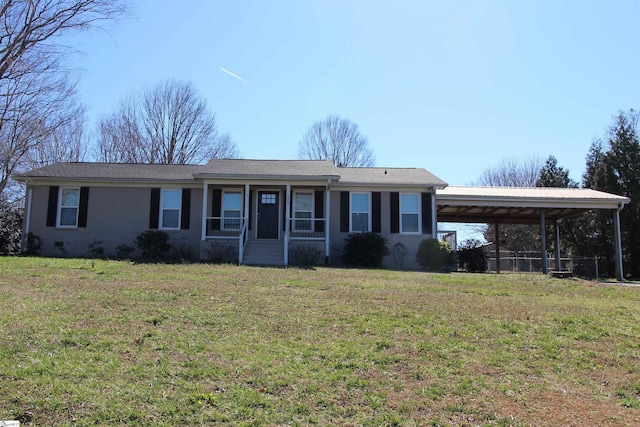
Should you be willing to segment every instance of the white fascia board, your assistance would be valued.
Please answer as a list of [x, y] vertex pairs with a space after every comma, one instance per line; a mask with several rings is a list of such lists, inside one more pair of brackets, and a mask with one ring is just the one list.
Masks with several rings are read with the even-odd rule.
[[625, 198], [615, 199], [569, 199], [565, 198], [553, 199], [546, 198], [540, 199], [488, 197], [471, 197], [444, 195], [438, 195], [437, 200], [438, 205], [462, 206], [497, 207], [545, 208], [563, 208], [586, 209], [617, 209], [621, 203], [627, 203], [629, 199]]

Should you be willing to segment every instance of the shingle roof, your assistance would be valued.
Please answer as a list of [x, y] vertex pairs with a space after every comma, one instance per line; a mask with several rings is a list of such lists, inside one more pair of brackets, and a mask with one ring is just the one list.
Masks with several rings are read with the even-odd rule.
[[369, 184], [382, 185], [387, 185], [430, 186], [441, 188], [448, 184], [423, 168], [392, 168], [377, 167], [373, 168], [339, 168], [340, 178], [339, 185], [365, 185]]
[[192, 181], [197, 178], [226, 178], [285, 179], [332, 178], [341, 184], [352, 185], [380, 185], [433, 186], [442, 187], [447, 184], [424, 169], [418, 168], [336, 168], [331, 161], [315, 160], [259, 160], [237, 159], [214, 159], [205, 165], [164, 165], [97, 163], [57, 163], [14, 176], [19, 180], [30, 178], [41, 179], [105, 181]]
[[275, 178], [282, 177], [338, 177], [339, 171], [330, 160], [264, 160], [242, 159], [211, 159], [198, 173], [198, 175], [215, 177], [250, 176], [271, 177]]
[[60, 162], [14, 176], [18, 181], [27, 178], [75, 179], [98, 180], [193, 180], [193, 174], [205, 166], [199, 165], [167, 165], [145, 164], [123, 164], [86, 162], [70, 163]]

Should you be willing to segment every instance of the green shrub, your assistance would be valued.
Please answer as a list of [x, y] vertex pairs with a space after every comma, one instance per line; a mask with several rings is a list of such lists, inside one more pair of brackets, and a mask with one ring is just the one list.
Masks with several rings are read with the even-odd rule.
[[458, 258], [458, 265], [460, 269], [470, 272], [485, 272], [488, 267], [487, 261], [482, 244], [478, 239], [470, 239], [463, 242], [460, 247], [457, 254]]
[[320, 259], [322, 254], [316, 245], [310, 244], [297, 246], [292, 252], [294, 261], [297, 265], [308, 266], [317, 265]]
[[140, 250], [142, 251], [141, 256], [146, 259], [162, 259], [166, 257], [171, 246], [168, 242], [169, 236], [166, 232], [157, 230], [150, 230], [139, 233], [134, 241]]
[[423, 240], [420, 244], [416, 256], [417, 263], [425, 270], [430, 271], [449, 271], [455, 268], [455, 254], [448, 243], [432, 238]]
[[382, 263], [383, 258], [388, 252], [386, 245], [386, 239], [376, 233], [370, 232], [364, 232], [362, 233], [350, 233], [346, 240], [346, 244], [343, 250], [343, 259], [346, 264], [351, 266], [370, 267], [379, 267]]
[[41, 249], [43, 241], [40, 237], [31, 232], [28, 232], [26, 240], [26, 247], [24, 253], [27, 255], [35, 256], [40, 254]]

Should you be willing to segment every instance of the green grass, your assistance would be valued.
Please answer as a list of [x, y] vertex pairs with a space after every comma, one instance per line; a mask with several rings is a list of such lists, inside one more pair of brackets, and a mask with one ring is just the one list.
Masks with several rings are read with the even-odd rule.
[[600, 425], [631, 426], [640, 424], [640, 288], [622, 287], [577, 280], [553, 279], [539, 275], [480, 275], [337, 269], [278, 269], [205, 265], [161, 265], [75, 259], [0, 258], [0, 419], [21, 419], [25, 425], [214, 425], [515, 426]]

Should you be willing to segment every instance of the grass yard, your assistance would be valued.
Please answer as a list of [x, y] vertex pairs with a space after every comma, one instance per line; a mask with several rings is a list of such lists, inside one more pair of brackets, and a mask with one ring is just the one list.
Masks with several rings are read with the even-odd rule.
[[159, 265], [77, 259], [0, 258], [0, 420], [19, 419], [25, 425], [142, 425], [191, 426], [195, 425], [484, 426], [640, 426], [640, 288], [606, 285], [593, 282], [553, 279], [539, 275], [480, 275], [337, 269], [278, 269], [207, 265]]

